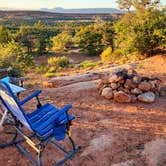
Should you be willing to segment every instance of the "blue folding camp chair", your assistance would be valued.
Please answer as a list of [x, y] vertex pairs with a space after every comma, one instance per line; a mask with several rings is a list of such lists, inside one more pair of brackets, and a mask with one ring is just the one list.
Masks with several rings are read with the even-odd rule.
[[[59, 161], [55, 162], [55, 166], [58, 166], [62, 164], [76, 153], [77, 153], [80, 148], [79, 146], [76, 147], [71, 135], [70, 127], [74, 118], [74, 116], [68, 114], [68, 111], [71, 107], [70, 103], [61, 109], [58, 109], [54, 106], [48, 103], [42, 105], [39, 100], [38, 96], [41, 92], [40, 90], [36, 90], [33, 94], [21, 101], [18, 100], [13, 93], [8, 83], [4, 82], [5, 81], [0, 81], [0, 99], [3, 105], [9, 112], [14, 119], [11, 123], [15, 130], [12, 141], [7, 143], [1, 144], [0, 145], [1, 148], [12, 145], [14, 145], [27, 157], [37, 166], [42, 166], [42, 154], [46, 146], [49, 142], [56, 146], [60, 150], [65, 153], [65, 157]], [[37, 100], [37, 108], [33, 113], [27, 114], [22, 107], [26, 102], [30, 101], [35, 96]], [[33, 159], [30, 155], [19, 143], [26, 142], [37, 152], [38, 156], [37, 160]], [[70, 141], [73, 149], [69, 152], [65, 149], [57, 142], [65, 139], [66, 135], [67, 135]], [[27, 136], [24, 131], [24, 126], [33, 134]], [[39, 143], [32, 142], [34, 137], [38, 139]], [[22, 136], [22, 139], [18, 139], [18, 136]]]

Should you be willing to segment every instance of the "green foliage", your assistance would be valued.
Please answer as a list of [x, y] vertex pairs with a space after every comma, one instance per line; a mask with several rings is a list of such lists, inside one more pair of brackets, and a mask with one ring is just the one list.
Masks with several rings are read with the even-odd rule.
[[54, 74], [52, 73], [46, 72], [45, 75], [45, 77], [50, 78], [54, 76]]
[[52, 66], [47, 70], [49, 73], [53, 73], [56, 72], [56, 68]]
[[76, 39], [75, 39], [79, 47], [83, 51], [87, 52], [87, 54], [91, 55], [91, 56], [99, 54], [103, 49], [102, 40], [102, 34], [100, 32], [94, 31], [94, 27], [92, 26], [87, 26], [89, 27], [82, 28], [76, 35]]
[[112, 49], [113, 48], [109, 47], [107, 48], [101, 53], [100, 58], [101, 56], [101, 60], [103, 63], [107, 63], [111, 61], [112, 61], [112, 55], [111, 57], [112, 53]]
[[102, 62], [97, 62], [87, 61], [83, 61], [82, 64], [81, 62], [79, 66], [84, 69], [88, 68], [92, 68], [100, 65], [101, 63]]
[[43, 73], [47, 72], [48, 68], [49, 67], [45, 64], [40, 64], [35, 68], [35, 72], [38, 73]]
[[0, 25], [0, 44], [5, 44], [9, 42], [10, 40], [11, 42], [11, 35], [9, 31], [10, 30], [8, 30], [3, 26]]
[[61, 51], [65, 51], [66, 49], [71, 47], [72, 43], [72, 35], [70, 35], [67, 31], [66, 33], [65, 31], [61, 33], [56, 36], [55, 35], [52, 39], [53, 45], [52, 50], [55, 51], [59, 50]]
[[148, 54], [150, 53], [157, 48], [164, 45], [165, 42], [166, 44], [166, 28], [165, 30], [166, 24], [166, 17], [163, 12], [156, 9], [154, 10], [147, 10], [147, 11], [143, 13], [139, 13], [133, 14], [135, 13], [129, 13], [124, 16], [120, 21], [115, 24], [115, 30], [117, 34], [117, 38], [116, 43], [118, 47], [124, 50], [126, 54], [134, 52], [138, 52], [138, 54]]
[[51, 66], [55, 66], [57, 68], [62, 67], [62, 68], [66, 67], [70, 67], [69, 66], [70, 63], [68, 58], [64, 56], [60, 57], [52, 57], [48, 59], [48, 64]]
[[77, 44], [81, 50], [86, 52], [87, 54], [91, 55], [91, 56], [100, 54], [106, 46], [111, 45], [113, 48], [113, 36], [114, 32], [112, 28], [112, 23], [110, 22], [102, 22], [98, 23], [95, 23], [97, 24], [87, 26], [82, 28], [76, 33], [75, 40]]
[[113, 48], [109, 47], [105, 49], [100, 56], [103, 63], [107, 63], [116, 61], [121, 59], [124, 58], [122, 52], [120, 50], [116, 50], [113, 52], [112, 53], [112, 49]]
[[17, 43], [13, 41], [12, 41], [5, 45], [0, 45], [0, 58], [1, 56], [0, 63], [0, 68], [6, 68], [10, 67], [14, 69], [14, 70], [18, 72], [18, 74], [23, 71], [26, 72], [33, 64], [33, 60], [32, 56], [26, 54], [25, 50]]

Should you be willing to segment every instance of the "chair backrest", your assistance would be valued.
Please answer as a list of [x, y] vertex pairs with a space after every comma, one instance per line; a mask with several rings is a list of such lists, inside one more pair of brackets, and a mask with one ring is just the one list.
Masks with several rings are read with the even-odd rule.
[[26, 114], [25, 113], [23, 109], [20, 105], [19, 102], [12, 91], [9, 85], [7, 85], [9, 84], [3, 81], [0, 81], [0, 98], [3, 104], [8, 111], [13, 115], [24, 125], [30, 130], [32, 130]]

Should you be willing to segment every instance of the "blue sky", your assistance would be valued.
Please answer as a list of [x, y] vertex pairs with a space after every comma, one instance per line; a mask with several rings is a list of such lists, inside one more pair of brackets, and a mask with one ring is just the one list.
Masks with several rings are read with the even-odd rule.
[[[0, 0], [0, 8], [6, 8], [23, 9], [32, 9], [49, 8], [59, 7], [68, 8], [97, 8], [112, 7], [117, 8], [116, 0]], [[166, 0], [161, 0], [162, 4], [165, 5], [166, 5]]]

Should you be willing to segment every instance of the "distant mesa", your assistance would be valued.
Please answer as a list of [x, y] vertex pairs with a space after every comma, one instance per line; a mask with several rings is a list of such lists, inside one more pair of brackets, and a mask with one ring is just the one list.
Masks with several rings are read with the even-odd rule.
[[102, 13], [124, 13], [124, 11], [119, 10], [115, 8], [88, 8], [72, 9], [66, 9], [59, 7], [54, 8], [50, 9], [46, 8], [42, 8], [39, 10], [43, 11], [57, 13], [78, 13], [87, 14]]

